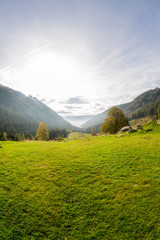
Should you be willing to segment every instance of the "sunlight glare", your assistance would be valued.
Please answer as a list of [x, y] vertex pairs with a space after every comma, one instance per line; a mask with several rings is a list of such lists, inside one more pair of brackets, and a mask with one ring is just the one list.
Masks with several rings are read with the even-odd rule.
[[36, 88], [38, 85], [39, 91], [41, 88], [41, 92], [43, 92], [45, 88], [45, 86], [49, 86], [50, 91], [54, 91], [54, 95], [61, 91], [61, 95], [65, 95], [66, 91], [70, 89], [71, 87], [75, 85], [75, 83], [80, 81], [81, 75], [80, 70], [76, 61], [76, 60], [70, 57], [46, 52], [47, 53], [36, 54], [36, 56], [32, 56], [27, 62], [24, 67], [23, 72], [20, 74], [24, 74], [26, 80], [31, 82], [32, 88]]

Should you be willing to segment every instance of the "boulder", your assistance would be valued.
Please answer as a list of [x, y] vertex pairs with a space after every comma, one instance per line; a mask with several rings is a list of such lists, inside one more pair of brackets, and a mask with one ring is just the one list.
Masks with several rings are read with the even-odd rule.
[[159, 120], [157, 122], [160, 126], [160, 120]]
[[131, 129], [127, 131], [126, 134], [131, 133], [132, 133], [132, 129]]
[[124, 127], [119, 131], [122, 132], [126, 132], [132, 129], [130, 126], [126, 126]]
[[121, 134], [117, 136], [118, 138], [121, 137], [126, 136], [123, 134]]

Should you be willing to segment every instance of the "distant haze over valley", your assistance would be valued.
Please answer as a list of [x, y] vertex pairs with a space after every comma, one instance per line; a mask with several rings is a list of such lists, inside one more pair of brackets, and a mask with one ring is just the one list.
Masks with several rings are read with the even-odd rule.
[[79, 127], [83, 124], [89, 120], [93, 117], [95, 116], [93, 115], [83, 115], [85, 116], [81, 115], [83, 116], [64, 116], [64, 120], [65, 119], [71, 123], [71, 124]]

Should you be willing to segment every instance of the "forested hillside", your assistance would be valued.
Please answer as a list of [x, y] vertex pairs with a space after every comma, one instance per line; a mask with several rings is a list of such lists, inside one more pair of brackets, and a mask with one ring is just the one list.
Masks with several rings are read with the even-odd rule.
[[[125, 114], [129, 121], [135, 119], [137, 119], [150, 116], [151, 117], [157, 114], [157, 111], [160, 111], [159, 109], [160, 107], [160, 90], [159, 88], [155, 88], [157, 89], [150, 90], [144, 93], [137, 97], [132, 101], [128, 103], [119, 105], [117, 107], [123, 110], [124, 114]], [[107, 116], [109, 109], [108, 109], [102, 113], [97, 115], [82, 125], [81, 127], [85, 128], [89, 128], [93, 126], [97, 126], [98, 129], [102, 123], [103, 123]]]
[[36, 132], [39, 122], [42, 121], [46, 123], [49, 129], [51, 129], [57, 127], [61, 128], [72, 129], [73, 127], [70, 123], [65, 120], [55, 112], [47, 106], [37, 99], [32, 97], [28, 97], [21, 93], [4, 86], [0, 85], [0, 132], [5, 132], [14, 134], [18, 132], [18, 133], [33, 134]]
[[120, 105], [119, 107], [123, 110], [125, 114], [128, 118], [128, 120], [138, 119], [143, 117], [152, 116], [157, 114], [158, 107], [160, 106], [160, 89], [158, 88], [157, 88], [153, 90], [150, 90], [142, 94], [129, 103]]

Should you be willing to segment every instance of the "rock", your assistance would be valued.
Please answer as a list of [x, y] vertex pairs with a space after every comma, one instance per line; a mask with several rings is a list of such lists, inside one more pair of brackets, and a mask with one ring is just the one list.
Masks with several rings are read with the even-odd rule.
[[120, 132], [124, 132], [128, 131], [132, 129], [130, 126], [127, 126], [123, 127], [120, 131]]
[[159, 120], [157, 122], [160, 126], [160, 120]]
[[131, 133], [132, 133], [132, 129], [131, 129], [127, 131], [126, 134]]
[[123, 137], [125, 135], [123, 134], [117, 136], [119, 139], [119, 137]]

